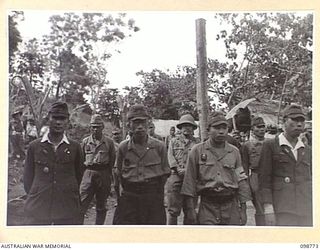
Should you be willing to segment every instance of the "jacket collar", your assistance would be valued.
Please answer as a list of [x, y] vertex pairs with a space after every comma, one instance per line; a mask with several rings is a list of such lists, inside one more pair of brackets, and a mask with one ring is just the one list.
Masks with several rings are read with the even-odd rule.
[[[226, 141], [225, 140], [225, 145], [224, 149], [229, 153], [235, 150], [234, 149], [231, 145], [232, 144], [230, 144]], [[211, 139], [209, 137], [209, 139], [205, 141], [205, 148], [208, 149], [212, 148], [213, 147], [211, 143]]]
[[[43, 136], [41, 140], [42, 144], [44, 142], [50, 142], [48, 143], [53, 144], [50, 140], [48, 136], [49, 132], [50, 131], [46, 132]], [[60, 143], [59, 144], [59, 145], [63, 143], [64, 142], [68, 144], [70, 144], [69, 140], [68, 139], [64, 133], [63, 136], [63, 137]]]
[[[152, 138], [151, 136], [147, 135], [147, 148], [154, 148], [156, 144], [157, 140]], [[135, 148], [135, 145], [133, 141], [133, 137], [131, 137], [128, 142], [128, 150], [133, 150], [131, 149]]]

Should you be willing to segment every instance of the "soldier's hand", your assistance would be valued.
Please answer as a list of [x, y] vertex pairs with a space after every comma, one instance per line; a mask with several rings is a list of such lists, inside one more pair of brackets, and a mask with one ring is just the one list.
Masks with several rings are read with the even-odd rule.
[[266, 226], [275, 226], [276, 224], [276, 218], [274, 213], [268, 213], [270, 214], [266, 214], [264, 215], [265, 219], [265, 222]]
[[246, 206], [245, 202], [244, 204], [243, 202], [240, 207], [240, 225], [246, 225], [247, 221]]
[[185, 223], [188, 225], [193, 225], [197, 224], [197, 217], [196, 213], [194, 209], [188, 209], [187, 211]]

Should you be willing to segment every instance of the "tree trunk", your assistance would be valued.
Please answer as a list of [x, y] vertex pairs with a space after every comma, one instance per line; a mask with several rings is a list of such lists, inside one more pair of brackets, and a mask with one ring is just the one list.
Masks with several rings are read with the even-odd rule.
[[288, 77], [286, 74], [285, 82], [284, 82], [280, 98], [279, 103], [278, 111], [277, 120], [277, 125], [279, 125], [280, 114], [282, 101], [284, 94], [287, 82], [287, 77]]
[[197, 107], [199, 115], [200, 129], [200, 136], [202, 142], [207, 138], [207, 128], [208, 108], [207, 85], [207, 66], [206, 43], [206, 29], [205, 25], [206, 23], [205, 19], [196, 19], [196, 40], [197, 62]]

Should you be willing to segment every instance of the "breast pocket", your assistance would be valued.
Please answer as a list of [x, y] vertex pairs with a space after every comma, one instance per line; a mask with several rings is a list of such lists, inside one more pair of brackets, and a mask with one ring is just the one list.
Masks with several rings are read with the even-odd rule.
[[236, 171], [235, 164], [231, 164], [225, 163], [223, 165], [223, 178], [224, 182], [230, 184], [234, 184], [238, 182], [238, 179], [236, 175]]
[[199, 162], [199, 173], [200, 181], [210, 181], [214, 180], [217, 173], [217, 167], [214, 162]]

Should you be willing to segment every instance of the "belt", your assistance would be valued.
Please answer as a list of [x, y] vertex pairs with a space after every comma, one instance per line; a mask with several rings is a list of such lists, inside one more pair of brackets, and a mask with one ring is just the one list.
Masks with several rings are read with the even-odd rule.
[[86, 169], [90, 170], [94, 170], [99, 171], [106, 170], [108, 169], [108, 165], [106, 164], [91, 164], [93, 165], [86, 166]]
[[122, 181], [123, 190], [130, 193], [144, 194], [145, 193], [157, 193], [162, 190], [163, 192], [163, 185], [161, 185], [162, 181], [161, 182], [161, 177], [156, 177], [152, 178], [149, 178], [142, 182], [131, 182], [123, 180]]
[[214, 190], [209, 188], [210, 189], [205, 189], [200, 192], [201, 198], [210, 202], [217, 203], [222, 203], [227, 202], [231, 200], [235, 197], [236, 193], [236, 190], [228, 188], [223, 189], [223, 190], [218, 192]]

